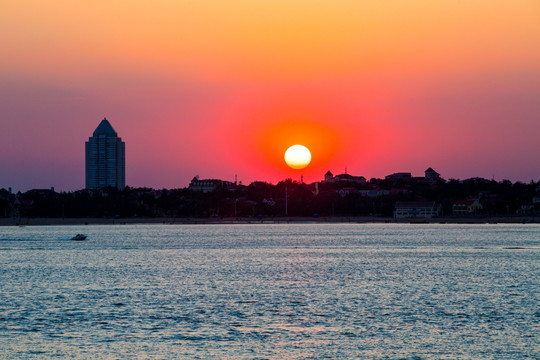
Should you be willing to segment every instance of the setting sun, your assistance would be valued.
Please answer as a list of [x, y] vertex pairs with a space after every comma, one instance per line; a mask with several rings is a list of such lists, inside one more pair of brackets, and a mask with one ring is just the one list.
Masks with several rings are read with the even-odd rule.
[[284, 158], [288, 166], [294, 169], [302, 169], [306, 167], [311, 161], [311, 154], [309, 150], [305, 146], [301, 145], [294, 145], [289, 147], [285, 153]]

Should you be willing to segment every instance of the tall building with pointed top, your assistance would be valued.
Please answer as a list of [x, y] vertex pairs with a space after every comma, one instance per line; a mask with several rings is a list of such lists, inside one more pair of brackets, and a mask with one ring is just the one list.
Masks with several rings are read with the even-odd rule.
[[117, 188], [121, 190], [125, 188], [125, 144], [106, 118], [104, 118], [93, 133], [93, 135], [86, 144], [86, 189], [97, 189], [109, 186]]

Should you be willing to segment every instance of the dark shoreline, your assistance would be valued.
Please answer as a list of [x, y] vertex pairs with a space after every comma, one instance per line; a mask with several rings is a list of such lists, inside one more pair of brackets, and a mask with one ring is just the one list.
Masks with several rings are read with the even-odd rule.
[[140, 224], [231, 224], [276, 224], [299, 223], [372, 223], [423, 224], [495, 224], [499, 223], [510, 224], [540, 224], [540, 216], [507, 217], [501, 216], [487, 216], [485, 217], [443, 217], [426, 219], [420, 218], [408, 218], [400, 219], [375, 217], [269, 217], [260, 219], [254, 218], [141, 218], [30, 218], [22, 218], [18, 219], [10, 218], [0, 218], [0, 226], [39, 226], [62, 225], [117, 225]]

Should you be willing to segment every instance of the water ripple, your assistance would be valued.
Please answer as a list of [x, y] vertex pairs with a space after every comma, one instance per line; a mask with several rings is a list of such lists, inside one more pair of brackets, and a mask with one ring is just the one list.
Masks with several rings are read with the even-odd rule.
[[8, 359], [34, 358], [193, 359], [221, 358], [226, 359], [534, 359], [539, 357], [538, 341], [540, 312], [538, 293], [540, 227], [516, 225], [480, 226], [432, 225], [310, 225], [158, 226], [87, 227], [90, 241], [82, 243], [51, 240], [69, 238], [73, 227], [33, 227], [0, 229], [1, 244], [11, 251], [0, 251], [0, 357]]

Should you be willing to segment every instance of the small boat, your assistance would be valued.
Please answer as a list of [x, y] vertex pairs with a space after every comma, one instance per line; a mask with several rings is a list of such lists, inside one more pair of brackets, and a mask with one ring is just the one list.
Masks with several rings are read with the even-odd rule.
[[77, 234], [77, 235], [71, 238], [71, 240], [80, 241], [84, 240], [88, 237], [86, 235], [82, 234]]

